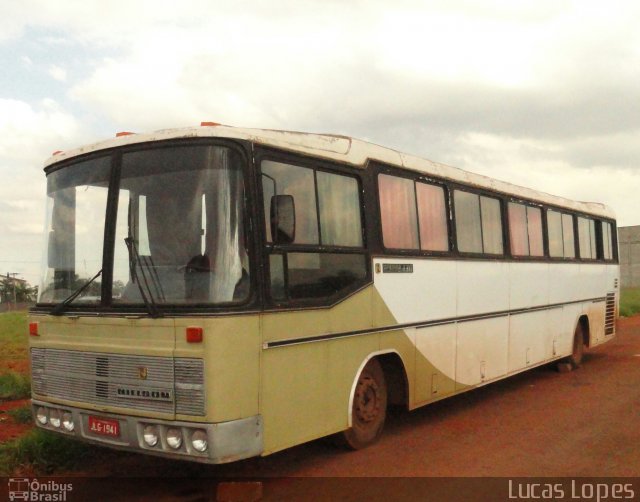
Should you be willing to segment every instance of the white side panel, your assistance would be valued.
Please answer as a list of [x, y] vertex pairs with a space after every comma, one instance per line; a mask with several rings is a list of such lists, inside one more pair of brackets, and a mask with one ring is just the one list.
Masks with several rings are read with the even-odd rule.
[[509, 358], [509, 372], [513, 372], [536, 364], [553, 357], [553, 335], [548, 324], [548, 311], [538, 311], [530, 313], [510, 316]]
[[533, 307], [547, 305], [549, 302], [549, 263], [516, 262], [509, 263], [510, 287], [510, 309], [516, 309]]
[[498, 318], [459, 323], [457, 333], [456, 381], [458, 388], [465, 385], [474, 385], [497, 378], [506, 374], [508, 367], [508, 337], [509, 321], [507, 316]]
[[477, 314], [505, 311], [509, 309], [509, 263], [505, 262], [481, 261], [460, 261], [457, 267], [458, 301], [457, 316], [465, 316]]
[[[456, 285], [455, 280], [457, 262], [451, 261], [428, 259], [375, 259], [374, 264], [374, 278], [375, 286], [399, 324], [437, 319], [452, 318], [456, 316]], [[384, 263], [391, 264], [413, 264], [413, 273], [376, 273], [376, 265], [380, 265], [381, 270]]]
[[455, 390], [452, 381], [455, 377], [456, 351], [456, 325], [451, 323], [446, 325], [416, 329], [416, 373], [415, 378], [416, 400], [420, 402], [444, 396]]
[[578, 265], [574, 263], [549, 263], [549, 303], [554, 304], [581, 300], [588, 298], [588, 294], [583, 291], [584, 282], [579, 275]]

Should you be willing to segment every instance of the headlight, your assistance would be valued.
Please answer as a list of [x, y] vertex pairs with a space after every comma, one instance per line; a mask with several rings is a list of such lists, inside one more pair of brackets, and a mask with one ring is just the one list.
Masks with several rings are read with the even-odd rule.
[[43, 425], [47, 424], [48, 418], [47, 412], [46, 408], [40, 407], [39, 407], [36, 413], [36, 418], [39, 423]]
[[61, 415], [60, 410], [54, 409], [50, 410], [49, 419], [51, 425], [56, 428], [59, 428], [61, 424]]
[[175, 428], [170, 428], [167, 432], [166, 439], [167, 443], [171, 448], [175, 449], [179, 449], [182, 444], [182, 434], [180, 430]]
[[158, 434], [158, 428], [153, 425], [145, 425], [143, 432], [143, 437], [144, 441], [148, 446], [153, 447], [157, 445], [159, 437]]
[[65, 430], [69, 432], [73, 431], [75, 427], [73, 420], [72, 414], [69, 412], [64, 412], [62, 416], [62, 424]]
[[195, 450], [199, 452], [203, 452], [207, 450], [208, 443], [207, 440], [207, 433], [202, 430], [196, 430], [192, 435], [191, 439], [192, 445]]

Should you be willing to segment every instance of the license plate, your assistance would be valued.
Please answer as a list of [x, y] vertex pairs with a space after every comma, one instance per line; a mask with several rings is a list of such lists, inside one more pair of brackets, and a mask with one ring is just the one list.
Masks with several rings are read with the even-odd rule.
[[91, 416], [89, 416], [88, 424], [89, 426], [89, 431], [95, 434], [106, 436], [119, 437], [120, 433], [119, 428], [119, 424], [118, 420], [102, 418]]

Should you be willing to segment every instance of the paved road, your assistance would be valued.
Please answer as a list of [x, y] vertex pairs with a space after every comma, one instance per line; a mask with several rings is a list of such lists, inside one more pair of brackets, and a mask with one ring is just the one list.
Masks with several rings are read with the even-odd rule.
[[[459, 486], [415, 478], [420, 477], [589, 477], [640, 476], [640, 317], [620, 320], [615, 340], [586, 353], [581, 369], [563, 375], [548, 367], [542, 367], [412, 412], [395, 412], [389, 417], [385, 432], [379, 443], [365, 450], [354, 452], [341, 451], [322, 441], [316, 441], [269, 456], [222, 466], [205, 466], [129, 454], [117, 456], [94, 472], [109, 476], [104, 483], [121, 484], [128, 496], [121, 492], [116, 499], [125, 498], [132, 500], [209, 499], [214, 492], [216, 480], [265, 479], [263, 487], [265, 500], [332, 500], [337, 489], [343, 490], [339, 500], [392, 500], [404, 498], [411, 500], [416, 491], [434, 493], [447, 488], [455, 497], [437, 496], [430, 500], [458, 500], [454, 490], [467, 490], [472, 495], [459, 498], [490, 500], [497, 489], [502, 496], [493, 499], [507, 499], [506, 480], [479, 480]], [[116, 481], [119, 476], [142, 476], [154, 479], [143, 483]], [[366, 479], [325, 479], [337, 477], [361, 478], [382, 477], [402, 478], [383, 482]], [[167, 481], [169, 476], [185, 476], [191, 480]], [[640, 481], [633, 499], [640, 500]], [[79, 486], [78, 495], [85, 489]]]

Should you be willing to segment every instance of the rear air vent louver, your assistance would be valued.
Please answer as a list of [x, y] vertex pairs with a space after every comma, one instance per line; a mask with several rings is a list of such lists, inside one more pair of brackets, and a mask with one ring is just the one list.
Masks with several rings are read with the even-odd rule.
[[605, 325], [605, 335], [610, 335], [614, 334], [615, 330], [615, 293], [608, 293], [606, 297], [606, 302]]

